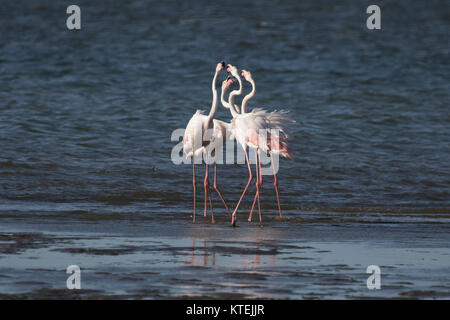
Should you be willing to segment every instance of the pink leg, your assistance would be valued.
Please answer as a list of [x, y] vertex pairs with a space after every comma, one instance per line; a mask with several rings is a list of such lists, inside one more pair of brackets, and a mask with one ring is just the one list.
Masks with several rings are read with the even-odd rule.
[[245, 148], [244, 147], [244, 151], [248, 167], [249, 173], [249, 178], [246, 186], [239, 200], [237, 205], [232, 214], [232, 226], [235, 226], [236, 222], [236, 213], [243, 198], [253, 178], [249, 161], [248, 154]]
[[204, 182], [204, 215], [206, 218], [207, 212], [207, 200], [208, 176], [208, 163], [206, 163], [206, 168]]
[[223, 197], [222, 196], [220, 191], [217, 185], [217, 165], [215, 162], [214, 169], [214, 178], [213, 187], [215, 191], [216, 191], [224, 205], [227, 211], [229, 216], [231, 216], [231, 214], [227, 205]]
[[193, 197], [194, 206], [193, 221], [195, 224], [196, 214], [196, 188], [195, 171], [195, 160], [194, 151], [193, 149], [193, 154], [192, 158], [193, 164], [193, 186], [194, 198]]
[[258, 195], [258, 200], [257, 198], [258, 204], [258, 210], [260, 222], [260, 226], [262, 227], [262, 220], [260, 204], [260, 191], [262, 183], [261, 163], [261, 161], [260, 150], [258, 150], [258, 157], [259, 175], [259, 183], [257, 191]]
[[258, 201], [259, 202], [259, 182], [260, 176], [258, 162], [258, 156], [257, 151], [255, 148], [255, 153], [256, 165], [255, 163], [256, 171], [256, 191], [251, 210], [248, 220], [250, 222], [252, 219], [253, 210], [257, 200], [258, 198]]
[[214, 223], [214, 219], [213, 212], [211, 197], [211, 192], [209, 182], [209, 177], [208, 173], [209, 165], [209, 159], [210, 158], [206, 157], [206, 167], [204, 183], [204, 191], [205, 195], [204, 206], [204, 215], [206, 218], [207, 204], [207, 199], [209, 196], [209, 202], [211, 210], [212, 219], [212, 223]]
[[263, 182], [263, 180], [261, 168], [261, 159], [260, 150], [259, 153], [259, 171], [260, 175], [259, 177], [260, 189], [261, 189]]
[[282, 215], [280, 203], [279, 197], [278, 186], [277, 178], [276, 173], [273, 162], [273, 157], [271, 153], [271, 158], [273, 171], [274, 177], [274, 184], [276, 192], [278, 206], [280, 219], [282, 219]]
[[210, 187], [208, 184], [209, 204], [210, 202], [211, 216], [211, 218], [212, 216], [211, 221], [213, 225], [215, 223], [213, 211], [212, 200], [212, 196]]

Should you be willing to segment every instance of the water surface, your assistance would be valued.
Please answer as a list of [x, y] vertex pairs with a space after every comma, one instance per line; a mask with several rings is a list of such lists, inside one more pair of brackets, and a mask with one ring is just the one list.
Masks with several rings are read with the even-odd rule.
[[[261, 1], [257, 3], [196, 1], [192, 2], [101, 1], [78, 1], [82, 14], [82, 30], [74, 32], [65, 28], [67, 2], [61, 1], [16, 1], [1, 4], [0, 50], [0, 292], [7, 297], [67, 297], [65, 268], [70, 264], [79, 264], [83, 271], [83, 297], [170, 297], [357, 298], [361, 297], [448, 298], [450, 193], [449, 44], [449, 5], [445, 1], [379, 2], [382, 12], [382, 31], [369, 31], [365, 26], [367, 4], [350, 1], [327, 2]], [[192, 203], [191, 166], [173, 164], [169, 156], [175, 143], [170, 140], [173, 129], [184, 128], [196, 109], [209, 109], [211, 99], [210, 84], [216, 64], [220, 59], [251, 71], [257, 85], [257, 94], [248, 106], [289, 110], [297, 123], [292, 136], [294, 159], [280, 162], [279, 183], [284, 220], [279, 221], [271, 177], [266, 177], [262, 195], [263, 228], [245, 221], [252, 201], [247, 197], [239, 214], [239, 227], [233, 230], [218, 197], [213, 198], [217, 222], [212, 227], [207, 217], [191, 225]], [[245, 165], [226, 165], [219, 167], [219, 184], [226, 199], [233, 208], [246, 183]], [[365, 269], [370, 263], [382, 266], [383, 289], [374, 291], [365, 288]], [[221, 107], [216, 117], [229, 121], [230, 114]]]

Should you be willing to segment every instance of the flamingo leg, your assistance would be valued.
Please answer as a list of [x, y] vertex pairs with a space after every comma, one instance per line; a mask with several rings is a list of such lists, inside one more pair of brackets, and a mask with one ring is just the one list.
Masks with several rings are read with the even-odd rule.
[[280, 203], [279, 197], [278, 186], [277, 178], [275, 168], [274, 169], [273, 157], [271, 153], [271, 159], [273, 171], [274, 177], [274, 184], [276, 192], [278, 206], [280, 219], [282, 219], [282, 215]]
[[256, 148], [255, 150], [255, 156], [256, 162], [255, 166], [256, 170], [256, 190], [257, 188], [255, 195], [251, 209], [248, 220], [250, 223], [252, 219], [253, 212], [256, 202], [257, 198], [259, 201], [259, 180], [260, 178], [258, 162], [258, 156]]
[[210, 203], [211, 215], [212, 219], [211, 217], [211, 223], [213, 224], [215, 223], [213, 211], [212, 200], [212, 195], [211, 190], [209, 184], [208, 186], [209, 202]]
[[208, 180], [208, 163], [206, 163], [205, 177], [204, 180], [204, 215], [206, 218], [207, 212], [207, 200]]
[[257, 202], [258, 200], [258, 209], [260, 224], [261, 227], [262, 225], [262, 220], [260, 204], [260, 191], [262, 183], [261, 163], [261, 159], [260, 150], [258, 150], [258, 162], [257, 164], [259, 168], [259, 184], [257, 189], [258, 197]]
[[208, 189], [209, 201], [211, 212], [211, 223], [213, 224], [215, 223], [213, 211], [212, 200], [212, 195], [210, 185], [208, 180]]
[[227, 205], [223, 197], [222, 196], [220, 191], [217, 185], [217, 165], [215, 162], [214, 167], [214, 178], [213, 187], [215, 191], [216, 191], [224, 205], [227, 211], [229, 216], [231, 217], [231, 214]]
[[259, 152], [259, 171], [260, 175], [259, 177], [260, 189], [261, 189], [263, 182], [263, 180], [261, 168], [261, 158], [260, 149]]
[[194, 206], [193, 219], [193, 223], [195, 223], [196, 217], [196, 188], [195, 171], [195, 154], [193, 149], [192, 162], [193, 160], [193, 200]]
[[207, 200], [209, 196], [209, 202], [211, 210], [212, 219], [212, 223], [214, 223], [213, 209], [212, 205], [211, 196], [211, 192], [210, 188], [208, 170], [209, 172], [209, 157], [206, 157], [206, 166], [204, 184], [204, 191], [205, 195], [204, 206], [204, 215], [206, 218], [207, 206]]
[[232, 214], [232, 226], [234, 227], [236, 223], [236, 213], [243, 198], [253, 178], [249, 161], [248, 154], [246, 150], [246, 148], [244, 148], [244, 151], [248, 167], [249, 173], [249, 178], [246, 186], [239, 200], [237, 205]]
[[261, 162], [261, 150], [258, 150], [258, 155], [259, 161], [258, 159], [259, 173], [259, 184], [258, 201], [258, 205], [259, 219], [259, 223], [262, 228], [261, 208], [261, 207], [259, 203], [259, 198], [261, 194], [262, 180]]

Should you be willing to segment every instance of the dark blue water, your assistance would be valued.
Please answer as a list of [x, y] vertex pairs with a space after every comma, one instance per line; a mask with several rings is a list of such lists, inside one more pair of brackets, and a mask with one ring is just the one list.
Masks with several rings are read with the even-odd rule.
[[[72, 33], [65, 27], [66, 3], [50, 1], [15, 1], [3, 4], [0, 12], [2, 24], [0, 55], [1, 112], [0, 117], [1, 143], [0, 166], [2, 203], [29, 205], [34, 202], [57, 203], [91, 202], [95, 205], [116, 201], [123, 205], [146, 202], [170, 211], [189, 208], [178, 200], [190, 200], [190, 167], [172, 165], [169, 156], [174, 143], [169, 140], [172, 130], [184, 127], [197, 108], [208, 110], [211, 101], [210, 84], [216, 63], [222, 59], [252, 71], [259, 90], [249, 107], [283, 108], [291, 111], [298, 124], [291, 144], [296, 151], [294, 161], [282, 161], [280, 173], [280, 186], [283, 204], [299, 207], [323, 206], [328, 207], [449, 207], [450, 161], [448, 5], [445, 1], [396, 4], [382, 3], [382, 31], [372, 31], [365, 28], [365, 5], [343, 1], [333, 4], [322, 2], [305, 3], [268, 1], [254, 4], [229, 1], [219, 5], [208, 1], [191, 3], [131, 1], [127, 3], [107, 1], [95, 4], [81, 0], [82, 30]], [[245, 182], [238, 179], [244, 169], [228, 166], [225, 193], [233, 192]], [[222, 108], [216, 118], [230, 120], [230, 114]]]
[[[450, 8], [448, 1], [378, 1], [382, 19], [382, 30], [367, 30], [366, 23], [368, 1], [221, 1], [77, 1], [82, 13], [80, 31], [69, 31], [66, 27], [66, 1], [19, 1], [2, 2], [0, 9], [0, 210], [2, 222], [25, 228], [35, 223], [56, 223], [67, 229], [74, 221], [100, 224], [106, 221], [137, 221], [142, 225], [174, 220], [185, 226], [190, 225], [192, 208], [191, 166], [172, 164], [170, 153], [176, 143], [170, 140], [172, 130], [184, 127], [196, 109], [208, 110], [211, 102], [210, 86], [216, 63], [222, 60], [251, 71], [258, 90], [248, 108], [287, 109], [296, 121], [291, 145], [295, 151], [293, 160], [283, 159], [280, 164], [279, 183], [283, 212], [288, 222], [320, 222], [319, 217], [337, 224], [352, 212], [384, 221], [402, 223], [417, 214], [418, 219], [431, 219], [447, 231], [450, 208], [450, 175], [449, 50]], [[245, 165], [224, 165], [219, 168], [219, 182], [226, 200], [233, 207], [245, 185], [247, 171]], [[262, 196], [263, 220], [269, 225], [278, 216], [271, 177], [266, 178]], [[217, 196], [214, 201], [220, 224], [229, 224]], [[216, 118], [227, 121], [232, 117], [221, 107]], [[244, 200], [242, 215], [246, 217], [251, 201], [250, 197]], [[245, 82], [245, 93], [251, 89]]]

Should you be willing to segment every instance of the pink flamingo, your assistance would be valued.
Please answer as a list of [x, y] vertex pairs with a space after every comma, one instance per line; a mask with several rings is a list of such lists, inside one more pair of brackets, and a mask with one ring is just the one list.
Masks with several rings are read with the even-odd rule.
[[[286, 128], [286, 124], [293, 121], [286, 116], [286, 112], [275, 111], [270, 113], [262, 109], [255, 109], [248, 113], [246, 111], [247, 103], [255, 94], [255, 84], [250, 73], [244, 70], [243, 74], [247, 80], [252, 84], [252, 91], [244, 97], [241, 106], [241, 114], [232, 109], [235, 107], [231, 93], [228, 104], [221, 103], [229, 109], [233, 117], [231, 128], [234, 136], [238, 142], [243, 147], [249, 172], [249, 178], [246, 186], [232, 214], [232, 225], [235, 226], [236, 220], [236, 214], [240, 204], [253, 178], [247, 151], [247, 147], [254, 148], [255, 152], [257, 176], [255, 200], [258, 200], [258, 207], [260, 223], [262, 223], [259, 198], [259, 189], [262, 183], [261, 167], [258, 159], [260, 150], [267, 152], [273, 150], [289, 158], [288, 148], [286, 143], [281, 140], [287, 140]], [[236, 68], [228, 63], [227, 70], [239, 82], [240, 88], [237, 92], [239, 95], [242, 91], [242, 83]], [[282, 137], [276, 136], [271, 136], [272, 128], [282, 133]], [[278, 188], [277, 182], [274, 183], [277, 193], [277, 199], [279, 205]], [[276, 176], [275, 167], [273, 167], [275, 178]], [[281, 208], [279, 204], [280, 215], [281, 217]], [[271, 154], [272, 164], [273, 166], [273, 158]], [[263, 131], [268, 134], [262, 134]], [[249, 220], [252, 220], [250, 215]]]
[[[193, 220], [195, 223], [196, 215], [196, 191], [195, 168], [195, 157], [205, 155], [206, 169], [205, 173], [204, 186], [205, 201], [204, 202], [204, 216], [206, 216], [207, 206], [207, 197], [209, 193], [209, 201], [211, 209], [212, 223], [214, 223], [214, 219], [208, 175], [209, 160], [210, 154], [214, 159], [214, 189], [218, 194], [230, 216], [231, 214], [223, 198], [217, 185], [217, 164], [215, 160], [215, 149], [221, 146], [226, 136], [226, 132], [231, 129], [228, 123], [215, 119], [214, 116], [217, 110], [218, 103], [216, 85], [216, 80], [218, 75], [225, 67], [225, 62], [219, 62], [216, 67], [216, 71], [212, 83], [212, 87], [213, 99], [211, 108], [208, 115], [204, 115], [202, 111], [197, 110], [190, 120], [185, 130], [183, 141], [183, 150], [187, 157], [192, 157], [193, 169], [194, 209]], [[203, 140], [205, 134], [208, 130], [212, 131], [211, 138], [207, 141]]]
[[[260, 208], [259, 198], [260, 194], [260, 190], [263, 182], [261, 171], [261, 161], [260, 150], [270, 154], [274, 178], [274, 185], [276, 193], [279, 215], [282, 219], [281, 205], [280, 204], [278, 186], [278, 181], [274, 164], [273, 154], [281, 155], [287, 158], [291, 158], [289, 153], [290, 149], [287, 144], [288, 136], [287, 132], [289, 124], [296, 122], [288, 117], [286, 112], [282, 110], [280, 111], [274, 111], [267, 114], [265, 119], [267, 139], [261, 139], [261, 131], [258, 137], [258, 141], [257, 146], [258, 152], [257, 156], [255, 150], [257, 179], [257, 191], [255, 195], [248, 221], [251, 221], [255, 202], [258, 201], [258, 208]], [[248, 101], [255, 95], [255, 83], [250, 72], [242, 69], [241, 74], [252, 86], [252, 90], [250, 94], [246, 96], [242, 102], [241, 109], [241, 113], [246, 113]], [[275, 131], [271, 129], [276, 129]]]

